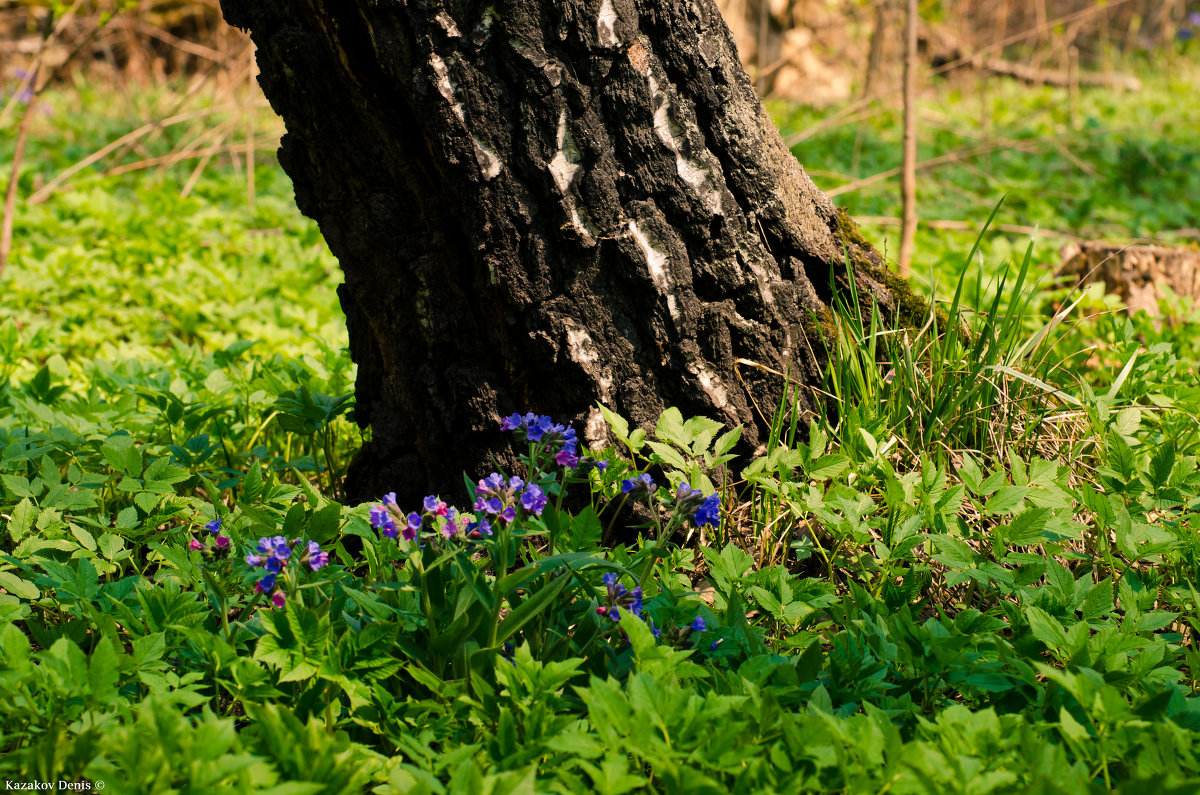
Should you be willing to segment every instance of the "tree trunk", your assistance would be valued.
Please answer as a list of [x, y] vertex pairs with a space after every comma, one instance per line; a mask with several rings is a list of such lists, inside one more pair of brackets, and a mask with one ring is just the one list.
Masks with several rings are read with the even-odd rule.
[[[355, 418], [372, 433], [350, 472], [349, 493], [364, 498], [393, 489], [408, 497], [461, 482], [461, 475], [513, 460], [498, 426], [501, 416], [531, 409], [574, 424], [589, 442], [605, 437], [598, 401], [647, 426], [668, 406], [744, 426], [750, 450], [764, 441], [787, 376], [806, 385], [819, 385], [832, 279], [845, 281], [844, 250], [855, 265], [858, 285], [888, 311], [923, 311], [851, 224], [814, 185], [781, 141], [738, 61], [731, 37], [712, 0], [461, 0], [221, 0], [228, 22], [249, 30], [258, 49], [261, 87], [288, 127], [279, 152], [302, 211], [315, 219], [346, 274], [339, 292], [358, 369]], [[800, 410], [817, 407], [806, 393]]]

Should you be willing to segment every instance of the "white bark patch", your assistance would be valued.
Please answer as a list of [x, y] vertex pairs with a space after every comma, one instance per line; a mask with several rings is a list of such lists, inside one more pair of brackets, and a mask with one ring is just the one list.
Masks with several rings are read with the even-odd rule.
[[584, 439], [592, 446], [597, 446], [603, 444], [606, 440], [608, 432], [608, 426], [603, 416], [598, 407], [592, 406], [589, 411], [588, 417], [584, 429]]
[[751, 270], [754, 274], [764, 301], [774, 310], [774, 300], [770, 276], [758, 260], [752, 257], [746, 257]]
[[549, 165], [549, 169], [560, 192], [566, 194], [575, 176], [580, 169], [581, 155], [569, 128], [566, 110], [562, 110], [560, 116], [557, 129], [556, 142], [557, 151]]
[[437, 88], [440, 94], [447, 100], [458, 119], [465, 124], [465, 115], [462, 104], [456, 98], [456, 87], [450, 77], [447, 63], [436, 52], [431, 55], [430, 61], [437, 78]]
[[[585, 329], [568, 324], [567, 331], [568, 354], [571, 359], [589, 371], [599, 358], [594, 342]], [[613, 380], [606, 368], [599, 377], [600, 396], [603, 402], [610, 403], [612, 398], [611, 391]]]
[[585, 211], [581, 211], [577, 206], [573, 196], [568, 196], [567, 201], [571, 217], [571, 226], [577, 234], [589, 241], [594, 241], [596, 233], [595, 229], [590, 222]]
[[442, 11], [437, 14], [435, 19], [444, 30], [448, 36], [457, 38], [462, 37], [454, 21], [446, 12]]
[[611, 0], [602, 0], [597, 21], [597, 35], [600, 45], [608, 48], [619, 46], [621, 42], [615, 31], [615, 24], [617, 20], [617, 15]]
[[490, 180], [496, 177], [502, 171], [502, 164], [496, 153], [485, 143], [476, 136], [472, 135], [472, 139], [474, 143], [477, 162], [485, 179]]
[[687, 367], [696, 377], [705, 393], [709, 395], [714, 406], [723, 410], [729, 403], [729, 395], [719, 375], [704, 363], [697, 364], [693, 362]]
[[697, 192], [712, 215], [719, 215], [722, 211], [721, 191], [715, 186], [712, 171], [697, 159], [685, 157], [687, 142], [682, 129], [670, 116], [670, 101], [666, 92], [660, 90], [658, 83], [652, 73], [647, 75], [653, 111], [653, 122], [656, 133], [665, 146], [675, 154], [677, 170], [679, 177]]
[[666, 252], [655, 246], [655, 241], [639, 227], [636, 221], [631, 220], [628, 224], [629, 233], [634, 239], [645, 256], [652, 281], [659, 292], [665, 296], [669, 314], [675, 320], [679, 320], [679, 313], [674, 292], [674, 283], [667, 266], [669, 258]]

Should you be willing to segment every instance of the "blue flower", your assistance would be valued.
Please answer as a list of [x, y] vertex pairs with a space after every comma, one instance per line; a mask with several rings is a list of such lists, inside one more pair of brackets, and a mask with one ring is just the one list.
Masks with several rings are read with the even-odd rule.
[[705, 499], [693, 516], [693, 522], [698, 527], [708, 525], [714, 527], [719, 526], [720, 520], [720, 499], [718, 494], [714, 493]]
[[323, 551], [317, 542], [311, 541], [308, 544], [308, 549], [307, 560], [312, 570], [316, 571], [328, 564], [329, 560], [329, 555], [327, 551]]
[[209, 530], [214, 535], [218, 533], [221, 529], [221, 520], [219, 517], [205, 525], [205, 529]]
[[477, 538], [483, 535], [492, 536], [492, 531], [490, 523], [487, 518], [482, 518], [477, 521], [469, 523], [467, 527], [467, 532], [470, 537]]
[[372, 507], [370, 511], [370, 523], [373, 527], [382, 531], [382, 535], [390, 538], [394, 538], [398, 532], [391, 513], [386, 507], [381, 505]]
[[621, 486], [621, 492], [628, 494], [640, 495], [638, 494], [650, 495], [654, 493], [656, 485], [652, 477], [649, 473], [644, 473], [636, 478], [623, 480]]
[[258, 587], [264, 592], [270, 591], [274, 587], [276, 580], [276, 574], [272, 572], [267, 572], [258, 583]]
[[704, 618], [698, 615], [691, 624], [691, 631], [695, 633], [702, 633], [706, 631], [706, 623]]
[[540, 515], [546, 506], [548, 499], [543, 490], [538, 485], [530, 483], [526, 486], [521, 497], [521, 505], [527, 512], [536, 515]]

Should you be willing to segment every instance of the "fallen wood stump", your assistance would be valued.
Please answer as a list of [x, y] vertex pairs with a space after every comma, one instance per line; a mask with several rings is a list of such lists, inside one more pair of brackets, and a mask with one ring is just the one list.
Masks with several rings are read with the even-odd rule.
[[1181, 297], [1190, 296], [1200, 306], [1200, 250], [1195, 248], [1146, 245], [1125, 245], [1096, 242], [1076, 242], [1065, 246], [1060, 252], [1062, 259], [1057, 271], [1058, 275], [1074, 277], [1081, 286], [1101, 281], [1109, 293], [1118, 295], [1125, 301], [1130, 315], [1142, 309], [1153, 316], [1159, 313], [1159, 299], [1165, 297], [1165, 286]]

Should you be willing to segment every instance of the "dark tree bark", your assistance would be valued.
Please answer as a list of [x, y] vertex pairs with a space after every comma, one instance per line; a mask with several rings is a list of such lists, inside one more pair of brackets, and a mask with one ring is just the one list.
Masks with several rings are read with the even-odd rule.
[[646, 425], [667, 405], [746, 427], [746, 444], [758, 446], [783, 392], [785, 373], [804, 384], [819, 384], [831, 276], [844, 280], [844, 251], [856, 265], [856, 285], [893, 311], [912, 298], [787, 151], [741, 68], [727, 27], [710, 0], [221, 0], [228, 22], [252, 31], [266, 95], [288, 126], [278, 157], [293, 180], [299, 209], [316, 220], [347, 277], [340, 293], [358, 373], [356, 417], [372, 436], [352, 468], [347, 491], [364, 499], [392, 489], [409, 496], [459, 483], [462, 471], [482, 472], [492, 455], [507, 461], [498, 419], [515, 411], [535, 410], [575, 424], [589, 441], [604, 436], [597, 400]]

